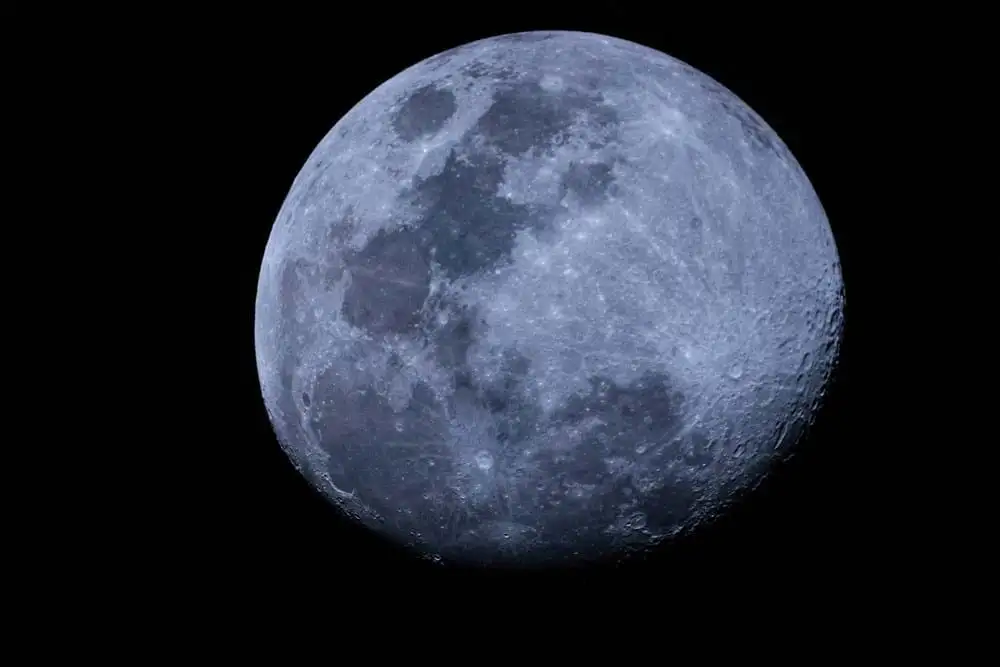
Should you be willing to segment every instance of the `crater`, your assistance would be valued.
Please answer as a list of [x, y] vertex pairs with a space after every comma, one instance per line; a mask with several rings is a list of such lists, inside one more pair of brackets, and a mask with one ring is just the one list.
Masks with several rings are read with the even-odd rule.
[[457, 105], [453, 93], [428, 85], [417, 90], [401, 104], [392, 121], [393, 128], [398, 136], [405, 141], [410, 141], [438, 132], [457, 110]]

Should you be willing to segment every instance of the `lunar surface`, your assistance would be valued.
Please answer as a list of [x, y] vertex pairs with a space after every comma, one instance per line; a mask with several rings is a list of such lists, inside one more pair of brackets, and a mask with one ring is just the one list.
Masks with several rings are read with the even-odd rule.
[[720, 513], [733, 494], [758, 482], [791, 447], [815, 414], [839, 351], [844, 296], [838, 256], [827, 218], [806, 175], [775, 132], [734, 94], [691, 66], [644, 46], [592, 33], [546, 32], [506, 35], [460, 46], [404, 70], [360, 101], [321, 141], [299, 173], [277, 217], [263, 257], [256, 304], [256, 354], [264, 401], [281, 445], [301, 473], [339, 508], [378, 533], [437, 561], [482, 564], [557, 564], [622, 556], [686, 534]]

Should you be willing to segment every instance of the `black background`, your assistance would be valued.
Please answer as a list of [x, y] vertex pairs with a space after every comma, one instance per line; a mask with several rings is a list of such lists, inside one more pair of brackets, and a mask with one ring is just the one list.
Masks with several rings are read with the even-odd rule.
[[[879, 553], [884, 506], [872, 478], [871, 432], [863, 429], [859, 395], [865, 301], [858, 238], [865, 224], [864, 164], [858, 164], [856, 144], [878, 119], [858, 102], [874, 84], [866, 36], [840, 30], [824, 31], [812, 18], [786, 24], [748, 14], [725, 28], [703, 20], [665, 25], [606, 10], [604, 18], [503, 20], [487, 16], [460, 22], [395, 15], [391, 26], [375, 18], [345, 22], [331, 15], [210, 17], [179, 25], [172, 37], [156, 43], [156, 71], [171, 84], [149, 100], [168, 121], [179, 148], [177, 187], [193, 194], [198, 215], [182, 224], [204, 241], [186, 308], [198, 317], [184, 339], [207, 357], [197, 409], [180, 410], [188, 430], [178, 448], [185, 478], [170, 510], [173, 529], [162, 548], [172, 554], [174, 573], [237, 597], [291, 592], [348, 606], [371, 600], [374, 586], [386, 600], [402, 596], [408, 587], [426, 585], [459, 597], [494, 591], [606, 590], [629, 599], [646, 600], [680, 589], [715, 584], [773, 590], [829, 591], [875, 578], [885, 565]], [[254, 298], [261, 256], [273, 222], [293, 179], [314, 147], [343, 114], [379, 84], [419, 60], [470, 41], [502, 33], [538, 29], [567, 29], [604, 33], [659, 49], [710, 75], [741, 97], [777, 131], [808, 174], [828, 214], [840, 253], [847, 294], [846, 328], [840, 363], [824, 409], [798, 455], [779, 469], [731, 515], [701, 536], [635, 564], [573, 571], [509, 572], [445, 568], [420, 561], [345, 520], [300, 478], [280, 449], [262, 404], [253, 349]]]

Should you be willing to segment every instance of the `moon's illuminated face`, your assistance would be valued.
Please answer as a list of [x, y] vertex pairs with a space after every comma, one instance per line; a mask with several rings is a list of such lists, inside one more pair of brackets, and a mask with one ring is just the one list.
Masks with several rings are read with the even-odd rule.
[[816, 409], [839, 346], [843, 300], [837, 253], [824, 212], [804, 173], [773, 131], [728, 90], [681, 62], [632, 43], [592, 34], [557, 32], [510, 35], [472, 43], [426, 60], [384, 83], [347, 114], [319, 144], [296, 179], [274, 226], [263, 260], [257, 297], [256, 350], [264, 397], [279, 439], [298, 468], [338, 506], [378, 531], [434, 557], [482, 562], [550, 562], [592, 558], [656, 544], [700, 523], [734, 490], [753, 482], [795, 438]]

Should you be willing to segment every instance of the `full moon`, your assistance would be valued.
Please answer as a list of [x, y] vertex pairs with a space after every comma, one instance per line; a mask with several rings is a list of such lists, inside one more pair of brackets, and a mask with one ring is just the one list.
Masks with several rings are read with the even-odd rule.
[[300, 473], [342, 511], [391, 541], [438, 562], [518, 565], [575, 563], [624, 556], [684, 536], [718, 515], [734, 494], [759, 482], [814, 418], [837, 357], [842, 333], [844, 296], [837, 250], [824, 210], [803, 170], [775, 132], [731, 91], [681, 61], [632, 42], [585, 32], [532, 32], [488, 38], [433, 56], [394, 76], [358, 103], [322, 139], [298, 174], [274, 223], [261, 264], [255, 312], [256, 356], [263, 398], [279, 442]]

